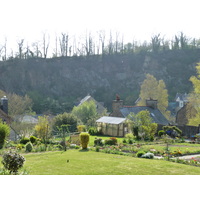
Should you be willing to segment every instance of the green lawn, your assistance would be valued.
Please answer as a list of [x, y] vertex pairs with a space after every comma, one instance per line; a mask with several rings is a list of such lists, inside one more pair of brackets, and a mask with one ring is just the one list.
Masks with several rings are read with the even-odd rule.
[[[192, 166], [182, 164], [174, 163], [162, 160], [154, 160], [138, 158], [131, 157], [112, 154], [107, 154], [98, 152], [88, 151], [85, 152], [77, 150], [69, 150], [65, 152], [56, 151], [58, 152], [32, 153], [28, 154], [24, 154], [26, 161], [24, 167], [29, 173], [31, 175], [200, 175], [200, 168]], [[66, 161], [69, 160], [69, 162]]]

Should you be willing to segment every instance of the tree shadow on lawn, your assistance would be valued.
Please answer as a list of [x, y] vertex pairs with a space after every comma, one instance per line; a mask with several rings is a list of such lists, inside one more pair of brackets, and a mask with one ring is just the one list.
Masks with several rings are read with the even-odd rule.
[[88, 147], [87, 149], [80, 149], [79, 152], [88, 152], [89, 151]]

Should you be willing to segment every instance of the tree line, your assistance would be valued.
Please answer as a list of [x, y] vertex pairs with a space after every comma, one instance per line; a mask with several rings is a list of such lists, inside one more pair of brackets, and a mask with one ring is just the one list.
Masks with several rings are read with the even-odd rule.
[[131, 54], [143, 52], [157, 52], [170, 50], [189, 49], [195, 49], [200, 48], [200, 39], [191, 38], [187, 36], [182, 32], [174, 36], [171, 40], [167, 39], [159, 33], [152, 36], [149, 42], [146, 41], [140, 42], [134, 40], [130, 42], [126, 43], [125, 42], [123, 35], [118, 32], [114, 33], [110, 32], [108, 35], [105, 30], [101, 30], [94, 34], [87, 32], [81, 37], [74, 36], [64, 32], [54, 36], [54, 38], [50, 38], [50, 35], [47, 33], [43, 33], [41, 40], [34, 42], [30, 43], [23, 38], [16, 41], [16, 50], [11, 49], [10, 53], [8, 51], [7, 38], [5, 38], [4, 42], [0, 43], [0, 60], [4, 61], [10, 59], [16, 58], [23, 59], [34, 58], [32, 57], [39, 58], [68, 57], [75, 56], [106, 55], [119, 54]]

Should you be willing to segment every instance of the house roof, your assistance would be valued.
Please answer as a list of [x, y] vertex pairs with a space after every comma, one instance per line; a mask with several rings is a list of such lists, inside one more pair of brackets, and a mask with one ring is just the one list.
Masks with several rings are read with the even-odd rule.
[[102, 117], [99, 119], [95, 121], [101, 123], [116, 124], [120, 124], [126, 120], [126, 118], [114, 117], [105, 116], [103, 117]]
[[91, 100], [95, 100], [89, 95], [88, 95], [84, 97], [80, 102], [78, 106], [82, 104], [90, 99]]
[[152, 118], [154, 123], [165, 125], [168, 125], [169, 123], [168, 121], [158, 109], [155, 109], [151, 107], [145, 106], [133, 106], [127, 107], [125, 106], [120, 109], [120, 110], [122, 114], [125, 118], [132, 112], [132, 113], [136, 114], [142, 111], [147, 110], [150, 112], [151, 118]]
[[186, 94], [177, 93], [175, 99], [175, 101], [182, 101], [187, 102], [188, 100], [188, 94], [184, 93]]

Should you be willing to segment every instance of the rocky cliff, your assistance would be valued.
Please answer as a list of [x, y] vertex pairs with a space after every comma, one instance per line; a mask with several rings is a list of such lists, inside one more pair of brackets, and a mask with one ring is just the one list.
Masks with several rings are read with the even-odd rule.
[[24, 60], [16, 59], [11, 59], [0, 63], [0, 89], [9, 92], [13, 92], [21, 95], [28, 94], [37, 94], [44, 98], [49, 97], [64, 102], [75, 102], [78, 98], [82, 98], [89, 93], [97, 100], [104, 102], [109, 107], [113, 98], [115, 98], [115, 94], [117, 93], [124, 99], [126, 104], [132, 104], [138, 97], [141, 83], [145, 78], [145, 74], [149, 73], [155, 76], [158, 80], [163, 79], [167, 86], [171, 99], [172, 99], [177, 92], [189, 92], [191, 89], [191, 84], [189, 81], [190, 76], [197, 74], [195, 68], [200, 59], [200, 49], [189, 50], [174, 50], [164, 51], [159, 53], [143, 52], [136, 54], [128, 54], [124, 55], [120, 54], [99, 56], [95, 55], [87, 57], [64, 57], [47, 59], [37, 58], [32, 58]]

